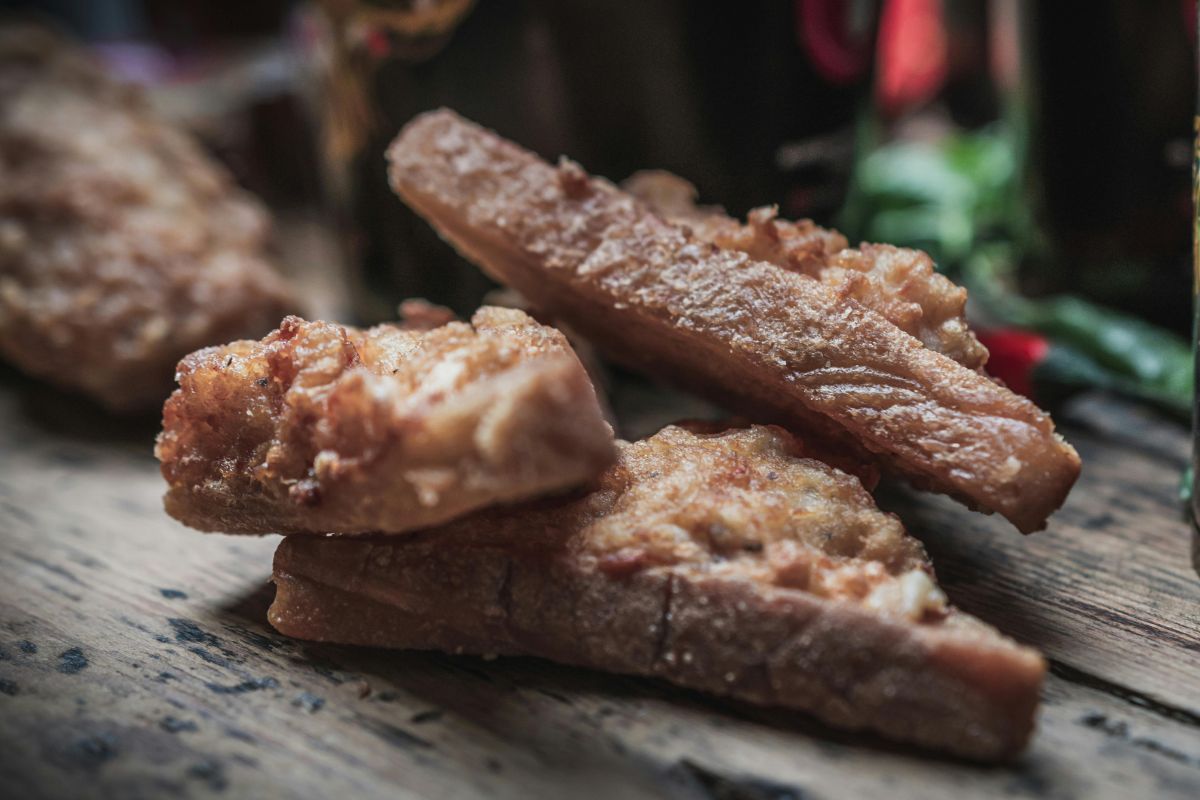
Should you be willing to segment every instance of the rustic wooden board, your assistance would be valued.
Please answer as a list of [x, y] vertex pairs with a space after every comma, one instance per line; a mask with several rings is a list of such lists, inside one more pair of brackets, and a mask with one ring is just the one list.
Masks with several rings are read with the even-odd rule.
[[[161, 483], [150, 450], [156, 422], [114, 423], [88, 408], [7, 372], [0, 372], [0, 797], [626, 797], [729, 798], [1200, 797], [1200, 583], [1190, 564], [1190, 531], [1179, 519], [1175, 490], [1188, 439], [1182, 429], [1099, 400], [1078, 405], [1068, 434], [1085, 456], [1085, 476], [1050, 531], [1030, 538], [943, 501], [892, 490], [884, 497], [927, 542], [952, 600], [1047, 653], [1053, 664], [1037, 736], [1027, 754], [1012, 766], [983, 768], [829, 730], [800, 715], [750, 708], [646, 680], [607, 675], [528, 659], [495, 660], [312, 645], [283, 639], [265, 623], [273, 540], [207, 536], [185, 530], [160, 512]], [[618, 406], [651, 420], [652, 394], [640, 387], [617, 393]]]
[[1134, 409], [1110, 408], [1097, 423], [1107, 427], [1109, 415], [1119, 413], [1128, 429], [1150, 425], [1142, 437], [1156, 446], [1150, 450], [1121, 442], [1108, 433], [1074, 427], [1070, 435], [1084, 462], [1083, 477], [1047, 531], [1023, 540], [1001, 521], [967, 514], [946, 500], [900, 497], [896, 505], [912, 531], [925, 541], [945, 587], [962, 607], [987, 619], [1047, 653], [1061, 671], [1078, 670], [1094, 683], [1107, 682], [1139, 693], [1147, 699], [1192, 714], [1200, 710], [1200, 582], [1191, 560], [1192, 532], [1182, 517], [1178, 486], [1190, 439], [1181, 428], [1151, 423]]

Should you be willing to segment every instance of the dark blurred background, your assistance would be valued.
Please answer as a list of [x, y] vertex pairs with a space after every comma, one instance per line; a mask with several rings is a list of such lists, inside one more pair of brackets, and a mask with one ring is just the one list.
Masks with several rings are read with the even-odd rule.
[[[6, 0], [5, 10], [41, 14], [91, 44], [109, 67], [151, 88], [156, 104], [197, 131], [243, 182], [285, 214], [305, 209], [337, 233], [340, 274], [351, 289], [342, 314], [370, 321], [393, 317], [396, 301], [415, 294], [469, 312], [492, 286], [450, 251], [387, 190], [382, 152], [401, 125], [418, 112], [445, 104], [550, 158], [567, 153], [593, 172], [618, 180], [644, 167], [669, 169], [695, 182], [703, 202], [721, 204], [738, 216], [756, 205], [779, 204], [782, 214], [842, 226], [852, 239], [874, 239], [928, 249], [944, 271], [973, 288], [972, 319], [983, 327], [1065, 330], [1027, 299], [1067, 295], [1144, 318], [1180, 335], [1190, 329], [1193, 129], [1197, 90], [1195, 0], [1096, 0], [1087, 4], [997, 0], [749, 0], [735, 4], [656, 0], [241, 0]], [[1101, 316], [1089, 323], [1104, 329], [1127, 319]]]

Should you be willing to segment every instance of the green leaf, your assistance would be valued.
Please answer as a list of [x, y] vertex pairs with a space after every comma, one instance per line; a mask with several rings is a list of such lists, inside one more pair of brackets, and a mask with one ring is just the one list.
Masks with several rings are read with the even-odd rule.
[[881, 148], [866, 158], [861, 165], [858, 177], [861, 190], [875, 202], [891, 206], [974, 204], [975, 188], [970, 180], [952, 168], [945, 156], [935, 147], [921, 143], [901, 143]]

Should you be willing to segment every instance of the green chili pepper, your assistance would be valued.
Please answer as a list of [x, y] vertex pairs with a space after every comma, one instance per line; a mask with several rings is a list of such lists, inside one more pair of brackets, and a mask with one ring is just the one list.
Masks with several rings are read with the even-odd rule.
[[1152, 404], [1183, 420], [1190, 417], [1194, 382], [1191, 350], [1184, 339], [1135, 317], [1094, 304], [1072, 295], [1033, 300], [1010, 296], [995, 306], [1006, 322], [1043, 334], [1055, 345], [1051, 356], [1039, 367], [1043, 380], [1064, 388], [1072, 386], [1102, 388]]

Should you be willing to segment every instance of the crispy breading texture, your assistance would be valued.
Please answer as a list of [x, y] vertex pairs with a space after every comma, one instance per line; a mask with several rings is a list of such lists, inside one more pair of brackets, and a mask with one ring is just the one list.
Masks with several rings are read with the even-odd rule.
[[431, 330], [387, 325], [364, 330], [291, 317], [261, 342], [244, 341], [202, 350], [185, 358], [179, 365], [179, 388], [167, 402], [156, 452], [169, 487], [164, 503], [170, 515], [197, 529], [235, 533], [398, 533], [438, 524], [481, 507], [568, 489], [597, 475], [615, 456], [611, 429], [602, 418], [594, 390], [577, 358], [559, 331], [537, 324], [521, 311], [483, 307], [469, 324], [456, 321]]
[[972, 369], [981, 369], [989, 355], [967, 324], [965, 313], [967, 291], [936, 271], [931, 258], [925, 252], [888, 245], [864, 243], [853, 249], [840, 233], [817, 226], [810, 220], [791, 221], [779, 218], [775, 207], [763, 207], [751, 210], [744, 225], [715, 207], [698, 206], [696, 188], [684, 179], [662, 170], [641, 171], [622, 182], [622, 188], [645, 203], [652, 212], [670, 221], [686, 225], [696, 237], [724, 248], [746, 252], [750, 257], [821, 281], [843, 298], [852, 299], [873, 310], [929, 347]]
[[650, 213], [642, 203], [566, 160], [555, 168], [525, 150], [443, 109], [410, 121], [389, 150], [392, 187], [463, 254], [595, 343], [612, 358], [706, 395], [755, 421], [780, 423], [879, 463], [919, 486], [953, 495], [976, 509], [1001, 513], [1024, 532], [1038, 530], [1062, 502], [1079, 472], [1079, 456], [1055, 432], [1050, 418], [1027, 400], [927, 347], [877, 314], [817, 281], [691, 237], [685, 230]]
[[170, 392], [173, 365], [183, 355], [205, 345], [268, 332], [292, 306], [287, 287], [264, 258], [269, 223], [262, 205], [235, 187], [230, 177], [187, 136], [153, 116], [138, 91], [111, 81], [83, 56], [47, 34], [25, 28], [0, 30], [0, 355], [27, 372], [67, 388], [83, 391], [115, 411], [155, 408]]
[[1031, 732], [1045, 666], [1041, 657], [946, 604], [923, 550], [892, 515], [881, 513], [855, 478], [802, 455], [802, 447], [780, 428], [759, 427], [700, 435], [670, 426], [646, 441], [620, 445], [620, 457], [587, 495], [481, 513], [404, 539], [285, 539], [275, 557], [277, 596], [269, 614], [272, 624], [286, 635], [321, 641], [482, 654], [532, 655], [612, 671], [661, 677], [682, 685], [752, 702], [806, 710], [835, 726], [873, 730], [899, 740], [986, 760], [1010, 757], [1023, 747]]

